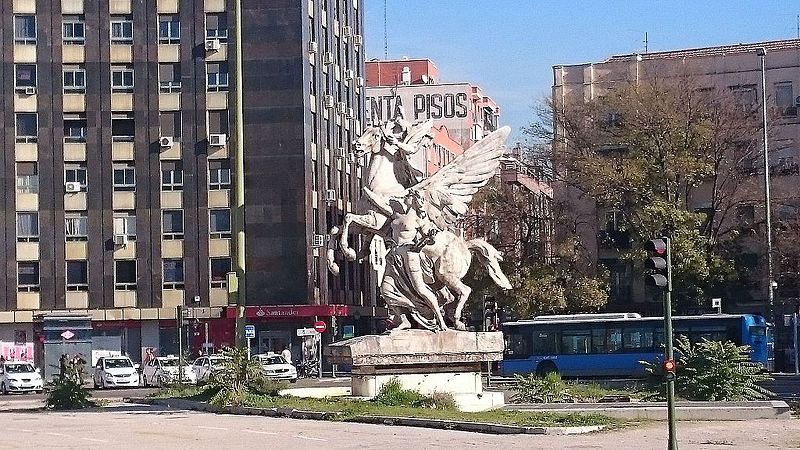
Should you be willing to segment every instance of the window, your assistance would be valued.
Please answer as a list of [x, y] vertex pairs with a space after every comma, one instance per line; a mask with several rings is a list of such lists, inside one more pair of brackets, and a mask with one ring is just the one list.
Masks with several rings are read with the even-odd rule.
[[227, 63], [207, 63], [207, 88], [209, 92], [223, 91], [227, 91], [228, 87], [228, 67]]
[[231, 238], [231, 218], [230, 209], [209, 209], [210, 217], [209, 231], [211, 238]]
[[38, 212], [19, 212], [17, 215], [17, 242], [39, 242], [39, 233]]
[[162, 219], [163, 239], [168, 240], [183, 239], [184, 235], [183, 212], [182, 210], [164, 210], [162, 213]]
[[228, 135], [228, 110], [208, 110], [208, 120], [209, 134], [223, 134]]
[[66, 287], [67, 291], [88, 291], [88, 266], [87, 261], [66, 261]]
[[85, 24], [83, 16], [64, 16], [63, 21], [63, 43], [66, 45], [85, 45]]
[[18, 262], [18, 291], [27, 292], [34, 292], [39, 290], [39, 263], [34, 261], [30, 262]]
[[209, 160], [209, 190], [215, 190], [230, 189], [231, 185], [231, 175], [230, 160]]
[[159, 43], [164, 44], [178, 44], [180, 41], [180, 23], [178, 17], [174, 15], [159, 15]]
[[113, 191], [135, 191], [135, 167], [133, 163], [129, 163], [127, 164], [115, 164], [113, 170]]
[[650, 328], [625, 328], [623, 335], [623, 345], [626, 350], [633, 351], [650, 351], [653, 347], [653, 330]]
[[133, 118], [133, 114], [114, 114], [112, 117], [112, 141], [123, 142], [131, 142], [134, 140], [135, 130], [135, 122]]
[[179, 259], [167, 259], [163, 261], [163, 282], [164, 280], [163, 289], [183, 289], [184, 285], [184, 269], [183, 260]]
[[84, 115], [71, 115], [65, 114], [64, 119], [64, 142], [86, 142], [87, 121]]
[[742, 85], [730, 86], [729, 88], [733, 94], [736, 101], [745, 111], [750, 111], [755, 107], [758, 101], [758, 97], [756, 89], [756, 85], [752, 84], [747, 85]]
[[224, 13], [218, 14], [206, 14], [206, 39], [218, 39], [223, 42], [227, 41], [228, 34], [227, 17]]
[[32, 15], [16, 15], [14, 18], [14, 33], [15, 43], [22, 44], [36, 44], [37, 33], [36, 32], [36, 18]]
[[15, 115], [16, 125], [16, 142], [26, 142], [31, 143], [37, 141], [38, 129], [37, 113], [18, 113]]
[[607, 348], [608, 353], [615, 353], [621, 351], [623, 347], [622, 332], [621, 328], [608, 328], [606, 332], [606, 336]]
[[210, 279], [212, 288], [223, 288], [227, 286], [227, 273], [231, 271], [231, 258], [210, 258]]
[[133, 44], [133, 22], [132, 18], [123, 16], [123, 17], [116, 16], [118, 17], [112, 17], [111, 24], [111, 40], [112, 44]]
[[37, 85], [36, 68], [36, 64], [15, 64], [15, 88], [18, 90], [24, 90], [25, 88], [34, 87]]
[[86, 212], [81, 213], [68, 213], [65, 217], [65, 231], [66, 241], [88, 241], [88, 217]]
[[160, 136], [165, 137], [173, 137], [174, 141], [179, 141], [181, 136], [181, 114], [178, 110], [174, 112], [160, 112], [159, 116], [160, 126]]
[[754, 223], [755, 217], [755, 212], [754, 205], [750, 204], [748, 205], [738, 205], [736, 208], [736, 217], [738, 222], [741, 227], [752, 227]]
[[777, 107], [785, 108], [795, 106], [795, 100], [793, 95], [792, 82], [788, 80], [788, 82], [775, 83], [775, 99]]
[[590, 344], [591, 340], [590, 330], [566, 330], [562, 331], [561, 342], [561, 354], [586, 354], [590, 353], [591, 348]]
[[80, 183], [81, 190], [86, 190], [87, 184], [87, 170], [85, 164], [65, 164], [65, 182], [75, 182]]
[[558, 354], [558, 333], [554, 330], [541, 330], [539, 331], [534, 331], [533, 336], [533, 355], [543, 355]]
[[136, 217], [134, 212], [114, 212], [114, 235], [127, 235], [129, 240], [135, 240], [136, 236]]
[[510, 327], [507, 334], [505, 334], [505, 352], [504, 359], [525, 359], [530, 357], [532, 352], [532, 332], [526, 327]]
[[20, 162], [16, 164], [16, 184], [18, 193], [31, 194], [35, 194], [39, 192], [38, 166], [36, 162]]
[[183, 190], [183, 180], [182, 161], [164, 161], [161, 163], [162, 183], [162, 190], [168, 191]]
[[169, 93], [174, 92], [180, 92], [181, 86], [181, 75], [180, 64], [174, 63], [159, 63], [159, 80], [161, 92]]
[[137, 274], [136, 260], [116, 260], [114, 268], [115, 272], [115, 290], [136, 290]]
[[132, 66], [114, 66], [111, 68], [112, 82], [112, 92], [128, 92], [133, 90], [134, 84], [134, 71]]
[[86, 75], [85, 68], [81, 66], [64, 66], [63, 73], [63, 88], [65, 93], [85, 93], [86, 89]]

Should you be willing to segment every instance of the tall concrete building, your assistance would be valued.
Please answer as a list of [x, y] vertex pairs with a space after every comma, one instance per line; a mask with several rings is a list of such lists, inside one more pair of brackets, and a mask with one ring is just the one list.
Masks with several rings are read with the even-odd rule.
[[[175, 353], [177, 305], [192, 307], [188, 337], [196, 348], [206, 341], [216, 348], [233, 342], [233, 315], [229, 303], [225, 276], [231, 270], [233, 121], [234, 117], [233, 2], [222, 0], [64, 0], [60, 1], [1, 0], [1, 112], [5, 128], [0, 165], [4, 188], [0, 254], [7, 272], [0, 280], [0, 344], [3, 353], [28, 354], [37, 336], [36, 317], [44, 312], [74, 312], [91, 316], [95, 347], [128, 353], [137, 360], [144, 346]], [[247, 317], [258, 326], [257, 350], [279, 350], [292, 343], [295, 329], [336, 315], [369, 317], [375, 306], [374, 289], [368, 289], [368, 273], [354, 265], [345, 266], [340, 277], [329, 276], [320, 260], [325, 232], [351, 207], [358, 190], [359, 165], [345, 154], [349, 143], [360, 131], [363, 118], [363, 14], [360, 0], [282, 0], [259, 2], [244, 1], [242, 26], [246, 215]]]
[[[800, 39], [615, 56], [601, 62], [554, 66], [553, 99], [559, 104], [597, 99], [616, 85], [634, 83], [655, 76], [664, 77], [684, 73], [690, 74], [710, 92], [731, 91], [743, 105], [758, 111], [765, 96], [774, 131], [769, 147], [769, 169], [771, 177], [773, 219], [784, 220], [798, 217], [800, 198], [797, 191], [800, 156], [800, 120], [798, 115], [800, 75]], [[726, 311], [765, 314], [767, 310], [765, 226], [753, 229], [752, 223], [761, 223], [764, 218], [763, 177], [763, 161], [747, 159], [737, 163], [736, 170], [757, 187], [751, 198], [737, 206], [733, 219], [723, 225], [751, 231], [744, 233], [741, 262], [749, 268], [751, 276], [740, 279], [742, 289], [732, 298], [722, 299]], [[661, 314], [661, 302], [647, 297], [639, 279], [628, 264], [620, 260], [612, 241], [597, 238], [613, 231], [616, 223], [615, 212], [610, 209], [595, 209], [593, 204], [582, 202], [578, 207], [597, 220], [581, 222], [578, 227], [590, 253], [610, 269], [612, 290], [609, 308], [613, 310], [636, 311], [653, 314]], [[777, 291], [776, 313], [781, 314], [798, 301], [799, 294], [783, 285]], [[711, 199], [699, 188], [688, 205], [699, 212], [711, 205]], [[762, 92], [760, 59], [756, 49], [766, 48], [766, 74], [767, 92]], [[556, 184], [556, 201], [571, 201], [568, 188]]]

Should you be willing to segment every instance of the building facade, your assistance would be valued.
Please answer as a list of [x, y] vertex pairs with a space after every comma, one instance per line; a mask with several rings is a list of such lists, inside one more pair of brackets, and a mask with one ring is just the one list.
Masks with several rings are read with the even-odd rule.
[[[225, 274], [231, 271], [233, 118], [233, 3], [222, 0], [66, 0], [59, 2], [1, 0], [3, 36], [0, 109], [5, 126], [0, 170], [6, 183], [0, 257], [6, 264], [6, 276], [0, 278], [0, 340], [5, 349], [31, 345], [36, 315], [51, 311], [73, 311], [91, 316], [95, 340], [138, 359], [144, 347], [176, 352], [176, 306], [190, 306], [189, 339], [197, 346], [207, 341], [216, 348], [234, 341]], [[243, 3], [243, 65], [246, 209], [247, 315], [259, 328], [258, 349], [266, 351], [292, 343], [295, 329], [328, 317], [370, 317], [376, 305], [367, 270], [347, 265], [341, 277], [330, 277], [320, 259], [319, 238], [350, 208], [359, 188], [360, 165], [346, 156], [347, 145], [360, 131], [363, 114], [363, 8], [358, 0], [289, 0]]]
[[[614, 56], [603, 62], [554, 66], [553, 98], [555, 103], [563, 104], [573, 101], [587, 101], [599, 98], [616, 85], [635, 83], [653, 76], [666, 77], [677, 74], [690, 74], [710, 92], [731, 91], [744, 107], [758, 110], [765, 96], [771, 124], [769, 151], [769, 169], [771, 177], [773, 220], [791, 220], [797, 216], [800, 199], [797, 193], [800, 150], [800, 118], [797, 113], [800, 100], [797, 87], [800, 83], [800, 40], [777, 41], [629, 55]], [[722, 299], [725, 311], [767, 314], [765, 227], [752, 227], [764, 219], [763, 177], [764, 161], [746, 160], [737, 163], [736, 170], [747, 178], [743, 181], [757, 186], [750, 199], [737, 206], [733, 220], [724, 226], [746, 231], [741, 257], [750, 267], [753, 277], [740, 279], [742, 287], [736, 298]], [[611, 270], [612, 294], [608, 308], [620, 311], [639, 311], [652, 314], [661, 314], [661, 303], [647, 297], [642, 284], [629, 265], [619, 261], [616, 250], [597, 237], [613, 233], [616, 221], [613, 210], [596, 209], [592, 201], [576, 201], [569, 188], [556, 184], [556, 201], [571, 202], [592, 220], [581, 222], [579, 232], [589, 246], [588, 251]], [[798, 294], [780, 286], [776, 291], [776, 317], [769, 318], [770, 323], [797, 303]], [[690, 201], [690, 207], [700, 212], [711, 204], [708, 197], [703, 198], [702, 189]], [[760, 59], [756, 52], [760, 48], [766, 49], [766, 76], [767, 92], [762, 92]]]

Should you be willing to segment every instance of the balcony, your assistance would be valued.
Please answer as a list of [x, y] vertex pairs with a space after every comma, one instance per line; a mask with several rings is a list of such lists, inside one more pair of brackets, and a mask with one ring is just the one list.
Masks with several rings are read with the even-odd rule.
[[598, 234], [598, 243], [599, 247], [607, 249], [631, 249], [631, 239], [629, 231], [624, 231], [612, 229], [607, 229], [605, 230], [601, 230]]

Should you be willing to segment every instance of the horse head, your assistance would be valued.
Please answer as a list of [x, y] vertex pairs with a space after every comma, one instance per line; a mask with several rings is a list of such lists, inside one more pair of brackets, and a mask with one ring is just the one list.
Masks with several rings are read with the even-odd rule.
[[379, 152], [384, 139], [382, 131], [380, 127], [372, 126], [365, 129], [361, 136], [354, 140], [352, 144], [357, 157], [361, 157], [367, 153], [377, 153]]

